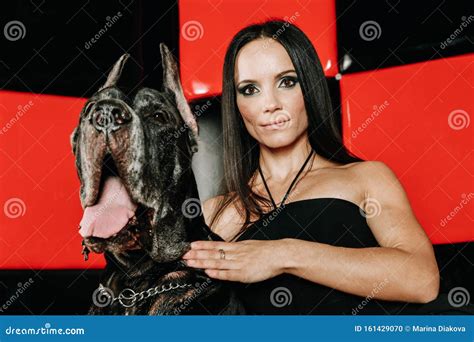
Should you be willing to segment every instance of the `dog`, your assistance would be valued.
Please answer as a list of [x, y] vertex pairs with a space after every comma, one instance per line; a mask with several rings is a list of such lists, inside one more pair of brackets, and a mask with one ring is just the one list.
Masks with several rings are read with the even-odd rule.
[[88, 313], [102, 315], [244, 314], [244, 310], [228, 283], [209, 278], [203, 270], [188, 267], [180, 257], [190, 249], [190, 242], [198, 240], [223, 240], [209, 229], [203, 218], [195, 179], [191, 167], [192, 156], [197, 150], [198, 125], [184, 96], [175, 59], [165, 44], [160, 44], [163, 70], [163, 85], [161, 91], [149, 88], [141, 88], [131, 100], [116, 86], [129, 54], [123, 55], [112, 68], [105, 83], [85, 104], [80, 114], [79, 123], [71, 135], [71, 143], [80, 184], [80, 200], [85, 212], [99, 206], [102, 212], [96, 211], [92, 220], [108, 213], [114, 200], [102, 204], [104, 197], [110, 199], [111, 188], [122, 189], [115, 191], [116, 197], [128, 197], [133, 205], [110, 214], [112, 219], [121, 219], [124, 225], [110, 236], [111, 232], [99, 227], [91, 228], [91, 220], [82, 219], [83, 251], [86, 261], [89, 252], [105, 253], [106, 265], [101, 283], [93, 295], [93, 302]]

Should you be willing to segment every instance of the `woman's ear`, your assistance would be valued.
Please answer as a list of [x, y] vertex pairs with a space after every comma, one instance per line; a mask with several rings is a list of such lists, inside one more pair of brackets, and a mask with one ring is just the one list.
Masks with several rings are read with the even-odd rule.
[[174, 57], [165, 44], [161, 43], [160, 46], [160, 51], [162, 59], [163, 73], [163, 88], [172, 92], [175, 96], [177, 107], [181, 116], [196, 138], [198, 135], [198, 126], [195, 118], [188, 104], [184, 95], [180, 80], [178, 67]]

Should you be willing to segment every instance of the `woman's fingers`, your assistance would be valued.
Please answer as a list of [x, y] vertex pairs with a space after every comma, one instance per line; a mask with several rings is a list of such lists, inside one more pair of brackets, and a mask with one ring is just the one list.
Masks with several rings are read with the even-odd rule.
[[[191, 250], [184, 254], [182, 258], [186, 260], [187, 259], [221, 259], [221, 252], [217, 250]], [[225, 254], [225, 259], [228, 260], [232, 260], [232, 253], [228, 252], [226, 253]]]
[[233, 260], [211, 259], [188, 259], [190, 260], [186, 260], [186, 264], [191, 267], [199, 268], [204, 269], [234, 269], [234, 270], [239, 268], [239, 264], [235, 261]]
[[239, 271], [235, 270], [224, 270], [210, 269], [206, 269], [205, 271], [208, 276], [212, 278], [223, 280], [236, 281], [241, 281], [241, 275]]
[[210, 241], [201, 240], [203, 241], [195, 241], [191, 243], [191, 248], [193, 249], [206, 250], [217, 250], [222, 249], [225, 251], [235, 250], [236, 246], [237, 243], [233, 242]]
[[225, 259], [231, 259], [230, 255], [233, 253], [230, 253], [238, 249], [237, 243], [222, 242], [216, 241], [195, 241], [191, 243], [191, 249], [181, 257], [184, 259], [221, 259], [222, 252], [220, 252], [221, 248], [224, 251]]

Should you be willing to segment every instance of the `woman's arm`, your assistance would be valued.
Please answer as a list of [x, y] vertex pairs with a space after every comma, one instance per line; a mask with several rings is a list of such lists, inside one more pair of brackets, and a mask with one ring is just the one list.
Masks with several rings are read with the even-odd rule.
[[[235, 243], [204, 241], [193, 242], [191, 251], [185, 254], [189, 266], [205, 268], [209, 276], [220, 279], [238, 281], [251, 283], [267, 279], [282, 273], [290, 273], [314, 282], [346, 292], [365, 297], [368, 296], [379, 299], [426, 303], [436, 298], [439, 290], [439, 272], [431, 243], [413, 214], [404, 190], [391, 170], [381, 162], [363, 162], [358, 167], [354, 181], [363, 182], [366, 190], [366, 199], [363, 204], [368, 224], [381, 247], [348, 248], [294, 239], [285, 239], [269, 241], [248, 240]], [[220, 260], [219, 248], [225, 249], [226, 259]]]
[[355, 171], [357, 181], [362, 182], [367, 192], [363, 204], [368, 224], [381, 247], [369, 248], [346, 248], [298, 240], [287, 240], [288, 252], [285, 272], [343, 291], [359, 295], [388, 300], [400, 300], [410, 302], [429, 302], [437, 297], [439, 289], [439, 273], [432, 246], [424, 231], [415, 218], [406, 195], [395, 174], [382, 162], [365, 162], [359, 164]]
[[430, 264], [430, 260], [422, 255], [413, 254], [396, 248], [380, 247], [358, 249], [354, 248], [335, 247], [330, 245], [293, 239], [284, 242], [288, 249], [286, 261], [283, 272], [293, 274], [311, 281], [342, 291], [365, 297], [369, 297], [378, 299], [425, 303], [434, 300], [438, 294], [439, 276]]

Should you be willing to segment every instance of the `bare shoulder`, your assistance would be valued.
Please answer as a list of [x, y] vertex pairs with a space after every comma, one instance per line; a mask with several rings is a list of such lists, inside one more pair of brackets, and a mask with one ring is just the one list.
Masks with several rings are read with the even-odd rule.
[[380, 161], [365, 161], [354, 164], [352, 171], [361, 183], [362, 183], [365, 190], [365, 197], [378, 199], [378, 200], [387, 204], [403, 207], [409, 207], [407, 196], [403, 187], [394, 171], [386, 164]]
[[356, 174], [359, 178], [369, 185], [384, 185], [392, 183], [398, 180], [396, 175], [388, 165], [381, 161], [365, 161], [361, 162], [353, 163], [353, 166], [351, 168], [352, 172]]
[[394, 172], [384, 163], [380, 161], [362, 161], [345, 164], [333, 164], [327, 169], [333, 170], [337, 170], [337, 173], [341, 175], [344, 179], [353, 181], [366, 187], [377, 186], [383, 185], [384, 183], [397, 181], [397, 178]]
[[395, 174], [388, 165], [381, 161], [361, 161], [363, 162], [358, 162], [347, 164], [348, 169], [358, 177], [362, 180], [369, 182], [375, 182], [394, 181], [398, 179]]

